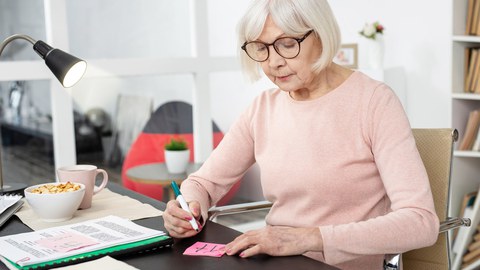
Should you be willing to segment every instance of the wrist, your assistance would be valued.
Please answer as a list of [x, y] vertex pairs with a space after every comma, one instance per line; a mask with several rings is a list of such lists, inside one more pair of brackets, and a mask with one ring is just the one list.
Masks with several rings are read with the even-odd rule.
[[301, 237], [302, 240], [304, 244], [305, 242], [306, 251], [319, 252], [323, 252], [323, 240], [320, 229], [318, 227], [314, 227], [312, 228], [303, 228], [303, 233], [304, 237]]

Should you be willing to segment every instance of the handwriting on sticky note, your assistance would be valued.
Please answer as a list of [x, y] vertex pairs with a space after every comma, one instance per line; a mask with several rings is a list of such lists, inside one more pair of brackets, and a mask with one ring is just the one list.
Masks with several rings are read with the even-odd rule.
[[197, 242], [185, 250], [184, 255], [195, 256], [202, 256], [221, 257], [225, 252], [225, 246], [224, 244], [220, 244], [201, 242]]

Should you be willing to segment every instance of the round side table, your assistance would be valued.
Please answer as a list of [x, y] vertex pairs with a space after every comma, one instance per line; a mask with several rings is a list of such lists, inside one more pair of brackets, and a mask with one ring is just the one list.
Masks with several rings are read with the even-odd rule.
[[200, 163], [190, 163], [187, 168], [185, 173], [179, 174], [170, 174], [167, 169], [165, 163], [150, 163], [132, 167], [126, 171], [126, 175], [133, 181], [137, 182], [150, 184], [154, 184], [162, 186], [164, 190], [168, 188], [168, 193], [167, 191], [168, 196], [167, 200], [174, 198], [174, 193], [170, 186], [171, 182], [174, 181], [180, 186], [182, 181], [187, 178], [190, 173], [194, 172], [200, 168], [202, 164]]

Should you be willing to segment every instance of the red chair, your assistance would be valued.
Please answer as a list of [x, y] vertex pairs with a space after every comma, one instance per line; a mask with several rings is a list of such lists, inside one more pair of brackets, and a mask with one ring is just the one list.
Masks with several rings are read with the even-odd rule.
[[[194, 152], [192, 106], [188, 103], [177, 101], [165, 103], [161, 106], [153, 113], [140, 134], [133, 143], [124, 160], [122, 168], [122, 182], [124, 187], [158, 200], [162, 200], [163, 194], [163, 188], [159, 185], [136, 182], [127, 177], [126, 172], [129, 168], [144, 164], [161, 162], [165, 162], [164, 151], [164, 145], [169, 141], [172, 136], [181, 137], [188, 143], [190, 150], [190, 161], [194, 162]], [[216, 147], [223, 138], [223, 134], [213, 121], [213, 146]], [[231, 199], [238, 188], [240, 184], [235, 184], [230, 191], [217, 205], [223, 205]]]

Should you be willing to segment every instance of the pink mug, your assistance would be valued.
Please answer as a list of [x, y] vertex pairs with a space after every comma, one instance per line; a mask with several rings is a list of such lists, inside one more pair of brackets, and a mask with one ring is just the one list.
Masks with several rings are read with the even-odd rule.
[[[85, 194], [83, 199], [78, 209], [86, 209], [91, 207], [92, 201], [92, 197], [99, 192], [104, 189], [107, 184], [108, 180], [108, 175], [106, 171], [102, 169], [98, 169], [95, 165], [74, 165], [70, 166], [62, 167], [57, 169], [57, 174], [60, 182], [76, 182], [81, 183], [85, 185]], [[103, 180], [100, 186], [95, 186], [96, 177], [100, 172], [103, 176]]]

